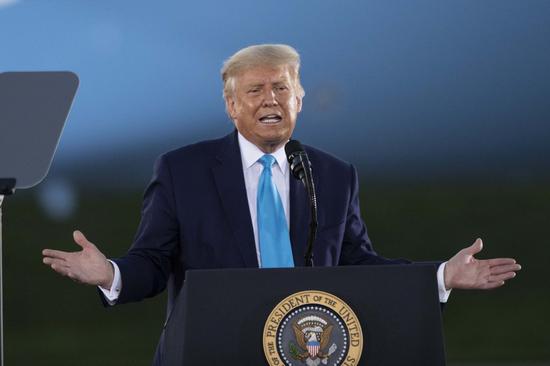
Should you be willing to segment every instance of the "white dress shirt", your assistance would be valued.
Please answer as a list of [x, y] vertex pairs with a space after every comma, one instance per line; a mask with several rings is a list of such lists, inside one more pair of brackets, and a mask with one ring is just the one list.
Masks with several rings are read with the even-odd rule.
[[[259, 248], [257, 217], [257, 194], [259, 179], [264, 166], [257, 161], [265, 154], [255, 145], [238, 133], [238, 140], [240, 148], [245, 183], [250, 214], [252, 220], [258, 264], [261, 266], [261, 260]], [[288, 227], [290, 227], [289, 196], [289, 182], [290, 176], [289, 167], [283, 146], [271, 154], [277, 160], [272, 167], [272, 179], [278, 191], [283, 205]], [[122, 288], [122, 283], [119, 269], [115, 262], [111, 261], [114, 268], [114, 277], [111, 289], [106, 289], [99, 287], [110, 305], [114, 305], [119, 295]], [[450, 294], [450, 290], [446, 290], [444, 283], [444, 276], [445, 262], [439, 266], [437, 273], [437, 277], [439, 297], [440, 302], [446, 303]]]
[[[263, 169], [263, 165], [258, 161], [265, 153], [261, 151], [258, 147], [247, 140], [239, 133], [238, 138], [239, 142], [248, 202], [253, 227], [257, 257], [259, 266], [261, 267], [261, 259], [259, 246], [257, 216], [257, 195], [259, 179]], [[290, 226], [289, 215], [289, 169], [284, 146], [271, 154], [276, 160], [272, 167], [272, 180], [276, 187], [280, 197], [284, 210], [288, 229]]]

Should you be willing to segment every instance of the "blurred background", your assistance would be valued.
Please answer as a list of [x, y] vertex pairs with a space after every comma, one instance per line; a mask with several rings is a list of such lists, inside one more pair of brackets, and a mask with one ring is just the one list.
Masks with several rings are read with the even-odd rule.
[[354, 163], [360, 171], [363, 215], [378, 253], [417, 260], [446, 259], [481, 236], [486, 246], [480, 257], [513, 256], [525, 269], [504, 288], [487, 292], [453, 291], [443, 317], [449, 365], [550, 365], [550, 218], [550, 2], [545, 0], [430, 1], [203, 1], [199, 2], [126, 0], [64, 1], [0, 0], [0, 71], [71, 70], [80, 76], [80, 86], [48, 177], [36, 188], [19, 191], [3, 203], [5, 328], [5, 365], [149, 365], [163, 324], [165, 297], [104, 310], [94, 288], [78, 285], [53, 273], [41, 263], [41, 250], [46, 247], [76, 251], [71, 232], [78, 227], [109, 256], [121, 256], [130, 245], [139, 219], [142, 193], [150, 177], [154, 159], [159, 153], [196, 141], [222, 136], [232, 131], [232, 124], [225, 115], [219, 71], [223, 61], [238, 49], [256, 43], [286, 43], [294, 46], [302, 55], [302, 83], [307, 93], [294, 137]]

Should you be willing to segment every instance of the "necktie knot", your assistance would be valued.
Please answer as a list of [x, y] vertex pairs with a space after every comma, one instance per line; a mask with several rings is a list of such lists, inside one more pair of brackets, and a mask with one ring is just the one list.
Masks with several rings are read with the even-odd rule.
[[263, 165], [264, 168], [272, 169], [271, 168], [275, 161], [275, 159], [272, 155], [268, 154], [264, 154], [258, 161]]

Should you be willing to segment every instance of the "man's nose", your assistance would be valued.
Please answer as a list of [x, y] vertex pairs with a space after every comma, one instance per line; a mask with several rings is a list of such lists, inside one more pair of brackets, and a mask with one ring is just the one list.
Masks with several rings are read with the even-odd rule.
[[272, 89], [268, 88], [264, 93], [264, 100], [263, 102], [264, 106], [270, 106], [277, 105], [278, 103], [276, 97], [275, 91]]

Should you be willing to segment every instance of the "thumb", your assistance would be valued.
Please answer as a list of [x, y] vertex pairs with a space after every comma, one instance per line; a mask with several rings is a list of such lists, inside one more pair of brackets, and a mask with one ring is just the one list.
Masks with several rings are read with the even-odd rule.
[[474, 255], [482, 251], [483, 245], [482, 239], [478, 238], [477, 238], [475, 242], [470, 246], [464, 249], [465, 253], [473, 256]]
[[73, 233], [73, 237], [75, 242], [81, 247], [84, 249], [90, 246], [90, 245], [94, 245], [92, 243], [88, 241], [82, 232], [78, 230], [75, 230]]

